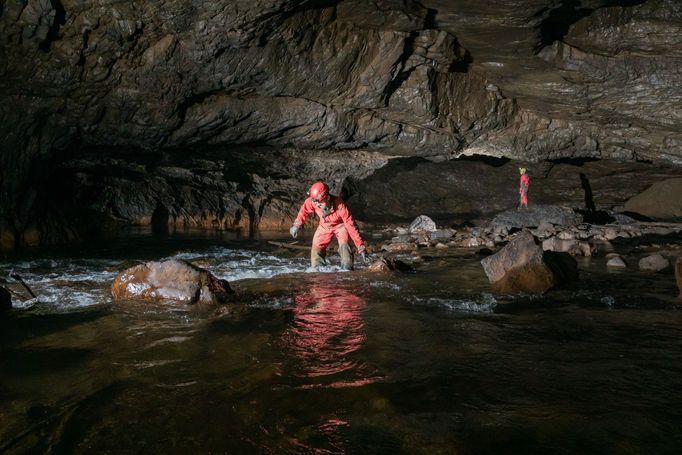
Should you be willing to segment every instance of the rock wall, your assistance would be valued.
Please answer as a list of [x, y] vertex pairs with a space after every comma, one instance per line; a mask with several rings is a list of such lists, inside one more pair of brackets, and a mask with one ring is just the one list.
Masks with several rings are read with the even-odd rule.
[[0, 23], [0, 244], [35, 243], [71, 239], [123, 223], [180, 222], [188, 224], [256, 229], [284, 225], [310, 181], [326, 177], [338, 191], [346, 178], [361, 180], [391, 160], [414, 156], [440, 162], [462, 155], [485, 155], [533, 161], [583, 156], [682, 165], [681, 100], [682, 8], [676, 0], [622, 1], [599, 0], [565, 1], [520, 0], [503, 5], [489, 0], [368, 1], [286, 0], [193, 2], [186, 0], [124, 2], [57, 0], [16, 0], [1, 3]]

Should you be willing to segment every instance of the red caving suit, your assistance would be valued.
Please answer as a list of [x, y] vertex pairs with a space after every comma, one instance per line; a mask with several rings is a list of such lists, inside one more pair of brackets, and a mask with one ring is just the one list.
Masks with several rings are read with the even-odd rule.
[[348, 249], [349, 235], [358, 250], [363, 245], [363, 241], [356, 227], [352, 216], [344, 201], [339, 197], [331, 195], [328, 203], [330, 207], [328, 214], [324, 216], [322, 208], [313, 203], [310, 197], [305, 200], [299, 211], [294, 224], [299, 226], [303, 225], [307, 217], [314, 212], [318, 215], [320, 221], [313, 238], [312, 244], [311, 259], [315, 267], [317, 264], [315, 259], [317, 254], [324, 258], [326, 249], [332, 240], [333, 236], [336, 236], [339, 246], [339, 250], [343, 257], [343, 249]]
[[520, 175], [520, 185], [519, 189], [520, 197], [520, 205], [528, 207], [528, 202], [527, 195], [529, 184], [529, 176], [525, 173]]

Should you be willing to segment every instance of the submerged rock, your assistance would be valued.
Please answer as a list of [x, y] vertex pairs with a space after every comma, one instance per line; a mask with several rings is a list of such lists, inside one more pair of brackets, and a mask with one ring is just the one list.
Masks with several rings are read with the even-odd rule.
[[608, 258], [606, 266], [609, 268], [627, 268], [627, 264], [625, 262], [619, 255], [615, 255], [612, 257]]
[[168, 260], [161, 262], [152, 261], [132, 267], [120, 273], [113, 282], [111, 290], [115, 300], [128, 299], [156, 301], [172, 300], [191, 304], [200, 303], [220, 304], [228, 302], [233, 293], [228, 281], [217, 278], [208, 271], [183, 260]]
[[670, 264], [668, 260], [659, 254], [654, 254], [641, 259], [638, 264], [639, 269], [645, 271], [650, 271], [657, 272], [666, 269]]
[[515, 294], [520, 293], [541, 294], [552, 288], [572, 281], [578, 278], [577, 262], [571, 256], [565, 253], [544, 252], [536, 243], [531, 233], [527, 231], [523, 231], [512, 239], [508, 245], [494, 255], [485, 258], [481, 262], [495, 293]]
[[386, 244], [381, 247], [381, 250], [385, 251], [389, 253], [401, 252], [410, 251], [417, 249], [417, 245], [413, 243], [403, 242], [396, 242], [394, 243]]
[[2, 286], [0, 286], [0, 312], [11, 309], [12, 307], [11, 298], [11, 294], [8, 289]]
[[367, 271], [372, 272], [390, 272], [394, 271], [405, 272], [410, 272], [414, 270], [411, 266], [399, 260], [395, 259], [384, 258], [380, 258], [372, 263], [367, 267]]

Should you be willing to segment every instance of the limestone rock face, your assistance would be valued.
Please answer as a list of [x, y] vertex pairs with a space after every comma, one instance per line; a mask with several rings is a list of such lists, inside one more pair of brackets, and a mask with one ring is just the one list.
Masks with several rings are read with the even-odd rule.
[[675, 219], [682, 218], [682, 178], [662, 180], [654, 184], [643, 192], [631, 198], [625, 203], [624, 210], [636, 213], [658, 219]]
[[[418, 172], [413, 185], [392, 186], [388, 216], [412, 219], [419, 212], [442, 216], [504, 210], [514, 203], [515, 174], [495, 161], [491, 166], [466, 161], [450, 179], [449, 159], [480, 156], [536, 162], [565, 159], [610, 159], [661, 166], [682, 164], [681, 63], [682, 9], [678, 0], [617, 1], [609, 0], [569, 1], [519, 0], [504, 5], [492, 0], [365, 1], [280, 0], [195, 2], [187, 0], [134, 1], [27, 0], [2, 2], [0, 15], [0, 245], [64, 241], [130, 223], [163, 226], [174, 224], [250, 230], [285, 227], [312, 180], [327, 179], [334, 190], [354, 189], [355, 203], [369, 214], [381, 213], [366, 180], [394, 161], [389, 173]], [[531, 180], [530, 201], [583, 197], [575, 185], [539, 186]], [[620, 181], [614, 194], [626, 199], [641, 189]], [[602, 192], [594, 191], [596, 202], [613, 200], [612, 184]], [[619, 182], [616, 171], [608, 179]]]
[[544, 252], [536, 243], [531, 233], [527, 231], [523, 231], [514, 237], [509, 244], [498, 252], [483, 259], [481, 263], [495, 293], [506, 294], [516, 294], [520, 293], [541, 294], [554, 287], [578, 279], [577, 262], [567, 253]]
[[111, 290], [115, 300], [175, 301], [191, 304], [199, 303], [214, 304], [226, 303], [233, 293], [227, 281], [219, 279], [206, 270], [184, 261], [176, 260], [169, 260], [161, 262], [150, 262], [132, 267], [120, 273], [113, 282]]

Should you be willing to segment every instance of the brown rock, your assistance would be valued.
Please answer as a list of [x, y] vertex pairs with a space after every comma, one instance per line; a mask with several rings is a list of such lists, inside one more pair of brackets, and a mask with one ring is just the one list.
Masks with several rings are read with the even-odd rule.
[[394, 252], [398, 252], [411, 251], [417, 249], [417, 245], [413, 243], [407, 242], [398, 242], [394, 243], [388, 244], [382, 246], [381, 250], [391, 253]]
[[173, 300], [192, 304], [199, 303], [225, 304], [233, 293], [227, 281], [219, 279], [206, 270], [185, 261], [177, 260], [169, 260], [161, 262], [148, 262], [128, 269], [122, 272], [117, 276], [112, 285], [112, 295], [115, 300], [128, 299], [135, 300], [156, 301]]
[[536, 243], [529, 231], [524, 231], [512, 239], [509, 244], [497, 253], [482, 260], [481, 263], [492, 285], [493, 291], [497, 293], [512, 294], [522, 293], [541, 294], [554, 287], [573, 280], [577, 278], [577, 264], [571, 256], [565, 253], [544, 252]]
[[390, 272], [397, 271], [404, 272], [413, 271], [413, 268], [409, 265], [401, 261], [396, 259], [380, 258], [368, 266], [366, 270], [370, 272]]
[[665, 180], [655, 183], [649, 188], [643, 192], [633, 197], [625, 203], [624, 210], [659, 219], [670, 219], [682, 217], [682, 178], [674, 178]]

